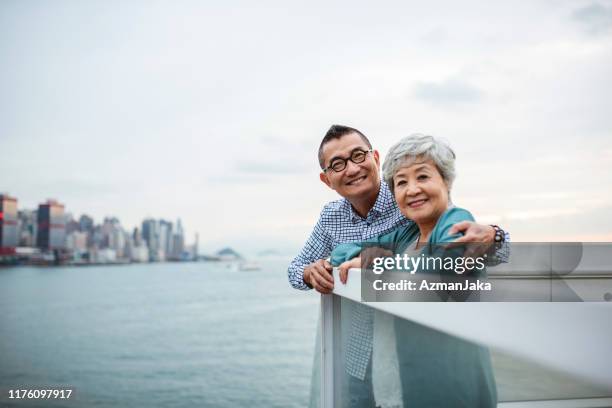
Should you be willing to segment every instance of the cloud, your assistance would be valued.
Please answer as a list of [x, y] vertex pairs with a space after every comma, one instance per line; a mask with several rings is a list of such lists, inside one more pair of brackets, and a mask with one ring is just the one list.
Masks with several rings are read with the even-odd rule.
[[229, 171], [223, 174], [207, 176], [204, 180], [204, 184], [209, 183], [225, 185], [247, 184], [267, 182], [276, 177], [289, 176], [295, 177], [297, 175], [306, 174], [314, 168], [313, 165], [307, 165], [304, 160], [297, 159], [293, 162], [281, 159], [276, 162], [263, 160], [242, 160], [234, 164]]
[[612, 7], [605, 7], [598, 3], [592, 3], [590, 5], [576, 9], [572, 14], [572, 19], [583, 26], [584, 29], [589, 33], [595, 35], [603, 33], [611, 29], [612, 27]]
[[282, 146], [288, 143], [286, 140], [281, 137], [272, 135], [265, 135], [259, 137], [259, 141], [262, 145], [275, 147], [278, 146]]
[[414, 89], [414, 95], [421, 100], [435, 105], [444, 106], [451, 106], [468, 103], [472, 103], [480, 101], [483, 97], [482, 91], [468, 83], [457, 79], [449, 79], [442, 82], [419, 82]]
[[87, 199], [91, 197], [105, 198], [118, 196], [129, 191], [138, 191], [138, 185], [127, 181], [120, 184], [99, 180], [88, 180], [81, 178], [66, 176], [55, 179], [42, 175], [25, 182], [15, 179], [9, 185], [11, 191], [19, 198], [34, 202], [42, 202], [49, 198], [55, 198], [62, 202], [68, 202], [72, 200], [83, 199]]
[[424, 43], [437, 46], [446, 42], [449, 38], [449, 34], [447, 30], [441, 27], [438, 27], [434, 29], [429, 31], [424, 35], [419, 38], [424, 42]]
[[239, 175], [226, 175], [212, 176], [205, 178], [202, 182], [204, 187], [211, 185], [235, 185], [246, 184], [259, 183], [267, 181], [269, 177], [262, 175], [256, 175], [243, 174]]
[[307, 167], [303, 163], [282, 161], [277, 162], [263, 161], [244, 161], [236, 164], [236, 170], [241, 173], [256, 174], [276, 175], [297, 174], [307, 172]]
[[499, 221], [513, 234], [516, 242], [533, 240], [568, 241], [572, 240], [579, 241], [588, 237], [595, 238], [609, 236], [612, 229], [612, 220], [609, 215], [612, 208], [609, 204], [593, 208], [578, 208], [572, 209], [564, 208], [550, 209], [549, 214], [539, 211], [510, 214]]

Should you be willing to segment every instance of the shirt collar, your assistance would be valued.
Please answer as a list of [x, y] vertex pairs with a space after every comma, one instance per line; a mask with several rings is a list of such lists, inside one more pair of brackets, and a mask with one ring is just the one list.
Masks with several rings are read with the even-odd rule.
[[[379, 191], [376, 202], [371, 210], [367, 213], [366, 219], [379, 215], [385, 212], [394, 202], [394, 198], [386, 182], [381, 180]], [[348, 200], [344, 198], [344, 208], [346, 216], [353, 222], [356, 222], [363, 219], [357, 214]]]

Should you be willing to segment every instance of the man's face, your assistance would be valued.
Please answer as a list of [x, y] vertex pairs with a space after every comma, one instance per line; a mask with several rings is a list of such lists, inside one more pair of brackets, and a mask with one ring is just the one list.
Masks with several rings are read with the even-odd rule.
[[[379, 155], [376, 150], [371, 153], [367, 153], [365, 160], [361, 163], [357, 164], [349, 160], [346, 164], [346, 168], [339, 172], [329, 169], [325, 173], [320, 173], [320, 179], [327, 185], [343, 197], [349, 200], [366, 196], [373, 194], [377, 194], [380, 185], [379, 164]], [[369, 147], [357, 133], [352, 132], [338, 139], [334, 139], [323, 146], [323, 152], [324, 166], [327, 167], [336, 159], [346, 159], [350, 157], [355, 150], [369, 151]]]

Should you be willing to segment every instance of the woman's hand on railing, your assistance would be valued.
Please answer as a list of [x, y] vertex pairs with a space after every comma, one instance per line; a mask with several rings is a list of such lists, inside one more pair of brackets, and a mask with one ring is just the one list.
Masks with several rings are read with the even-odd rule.
[[348, 276], [348, 270], [352, 268], [361, 268], [361, 257], [356, 257], [339, 265], [339, 275], [340, 279], [343, 284], [346, 284]]

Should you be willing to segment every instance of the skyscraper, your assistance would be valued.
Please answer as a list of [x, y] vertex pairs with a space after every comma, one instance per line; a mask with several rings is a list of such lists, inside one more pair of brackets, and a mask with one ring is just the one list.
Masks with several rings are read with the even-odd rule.
[[172, 222], [161, 219], [159, 221], [159, 238], [160, 260], [164, 260], [169, 258], [172, 252], [172, 234], [173, 226]]
[[19, 244], [17, 223], [18, 219], [17, 212], [17, 199], [9, 196], [8, 194], [0, 194], [0, 248], [7, 250], [12, 250]]
[[158, 223], [153, 219], [149, 218], [142, 221], [142, 237], [146, 242], [149, 249], [149, 257], [152, 262], [158, 259], [159, 240], [158, 233]]
[[102, 237], [102, 247], [111, 250], [115, 252], [116, 258], [120, 259], [124, 257], [125, 247], [126, 246], [125, 233], [119, 221], [116, 217], [105, 217], [101, 227]]
[[18, 210], [18, 239], [19, 241], [18, 246], [29, 247], [36, 247], [37, 223], [37, 210]]
[[171, 252], [170, 259], [177, 260], [181, 260], [183, 255], [184, 247], [184, 235], [181, 220], [177, 219], [176, 230], [172, 235], [172, 248]]
[[199, 252], [199, 233], [196, 232], [195, 237], [195, 242], [193, 246], [193, 260], [198, 260]]
[[131, 253], [131, 257], [132, 261], [137, 262], [148, 262], [150, 258], [149, 255], [149, 250], [143, 237], [140, 230], [135, 227], [132, 236], [132, 241], [133, 245]]
[[65, 246], [65, 226], [64, 205], [55, 200], [49, 199], [46, 203], [40, 204], [38, 210], [38, 223], [37, 246], [42, 249], [63, 249]]

